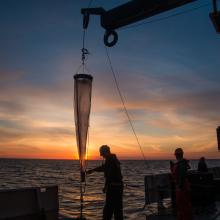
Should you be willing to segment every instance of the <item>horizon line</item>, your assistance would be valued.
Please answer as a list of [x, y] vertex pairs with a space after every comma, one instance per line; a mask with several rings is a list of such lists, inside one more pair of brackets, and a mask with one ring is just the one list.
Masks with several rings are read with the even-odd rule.
[[[22, 158], [6, 157], [0, 157], [0, 160], [4, 159], [17, 160], [60, 160], [75, 161], [79, 161], [79, 159], [70, 159], [66, 158], [68, 159], [52, 158]], [[165, 159], [159, 158], [157, 159], [144, 159], [146, 160], [142, 159], [120, 159], [120, 161], [126, 161], [130, 160], [137, 161], [146, 161], [163, 160], [175, 160], [175, 158], [171, 159]], [[101, 161], [104, 159], [88, 159], [85, 161]], [[219, 158], [207, 158], [206, 156], [206, 160], [220, 160]], [[186, 158], [189, 160], [199, 160], [200, 158], [197, 159], [193, 158]]]

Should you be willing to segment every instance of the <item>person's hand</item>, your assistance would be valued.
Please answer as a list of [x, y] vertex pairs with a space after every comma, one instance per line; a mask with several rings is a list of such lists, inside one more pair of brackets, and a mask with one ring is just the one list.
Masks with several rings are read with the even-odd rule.
[[87, 173], [85, 174], [89, 174], [88, 175], [93, 173], [93, 170], [89, 170], [85, 172]]

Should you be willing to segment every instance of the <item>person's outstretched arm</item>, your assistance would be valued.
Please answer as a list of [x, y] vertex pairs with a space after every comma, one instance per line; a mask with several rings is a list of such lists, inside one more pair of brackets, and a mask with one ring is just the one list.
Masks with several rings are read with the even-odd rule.
[[88, 174], [92, 174], [94, 172], [104, 172], [105, 167], [104, 163], [103, 165], [97, 167], [93, 169], [88, 170], [86, 173]]

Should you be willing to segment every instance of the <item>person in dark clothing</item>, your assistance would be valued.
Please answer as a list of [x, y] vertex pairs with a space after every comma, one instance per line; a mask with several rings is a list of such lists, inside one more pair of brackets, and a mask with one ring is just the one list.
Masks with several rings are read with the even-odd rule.
[[201, 157], [199, 161], [197, 171], [200, 172], [208, 172], [208, 170], [206, 162], [204, 157]]
[[123, 184], [120, 163], [115, 154], [110, 153], [110, 147], [106, 145], [102, 145], [100, 148], [100, 156], [104, 157], [105, 161], [106, 162], [102, 165], [91, 170], [87, 171], [87, 174], [90, 174], [94, 172], [104, 172], [105, 182], [103, 192], [106, 193], [106, 198], [105, 205], [103, 211], [103, 220], [111, 220], [114, 213], [114, 219], [117, 220], [123, 220]]
[[187, 170], [190, 169], [189, 162], [189, 161], [183, 158], [183, 156], [184, 152], [183, 152], [182, 148], [177, 148], [174, 153], [176, 157], [177, 161], [176, 163], [171, 162], [170, 165], [172, 176], [174, 180], [175, 184], [176, 199], [177, 213], [177, 219], [180, 220], [192, 220], [193, 216], [192, 215], [192, 208], [190, 196], [190, 188], [189, 181], [187, 177]]

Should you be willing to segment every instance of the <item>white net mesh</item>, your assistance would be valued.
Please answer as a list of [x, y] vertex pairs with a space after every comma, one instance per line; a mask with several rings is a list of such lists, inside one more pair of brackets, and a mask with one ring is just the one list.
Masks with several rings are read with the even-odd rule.
[[89, 124], [89, 119], [91, 106], [91, 102], [92, 80], [92, 76], [85, 74], [76, 74], [74, 77], [74, 107], [75, 119], [76, 135], [78, 150], [78, 152], [80, 163], [81, 174], [85, 172], [85, 164], [86, 150], [87, 136]]

